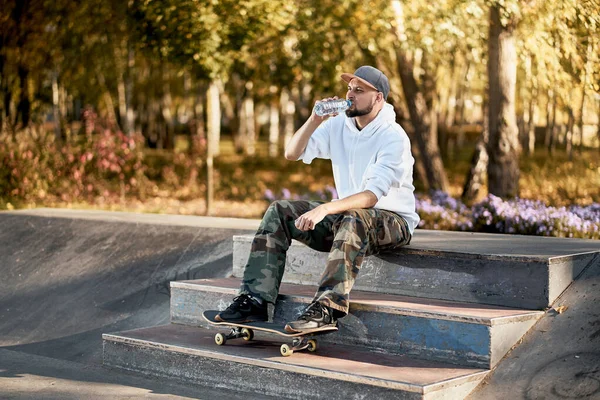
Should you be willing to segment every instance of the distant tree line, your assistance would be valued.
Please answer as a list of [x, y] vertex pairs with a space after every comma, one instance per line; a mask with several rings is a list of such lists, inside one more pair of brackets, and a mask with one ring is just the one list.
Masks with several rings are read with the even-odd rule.
[[504, 198], [518, 196], [519, 156], [543, 145], [550, 153], [560, 144], [571, 154], [583, 143], [586, 124], [600, 138], [600, 3], [595, 0], [451, 0], [443, 2], [424, 2], [417, 0], [334, 0], [83, 0], [5, 0], [0, 7], [0, 137], [15, 138], [18, 131], [49, 123], [58, 141], [73, 140], [86, 131], [78, 124], [89, 107], [127, 135], [141, 131], [150, 147], [173, 149], [177, 132], [188, 134], [191, 156], [205, 157], [211, 179], [212, 158], [218, 154], [220, 133], [232, 134], [237, 151], [252, 156], [259, 133], [268, 136], [270, 153], [273, 157], [308, 115], [315, 100], [325, 96], [346, 94], [339, 75], [365, 63], [379, 67], [391, 77], [392, 91], [389, 101], [394, 105], [400, 122], [410, 134], [417, 159], [417, 175], [429, 189], [448, 190], [448, 182], [442, 160], [463, 143], [469, 126], [477, 125], [480, 136], [464, 191], [465, 200], [473, 198], [487, 178], [490, 193]]

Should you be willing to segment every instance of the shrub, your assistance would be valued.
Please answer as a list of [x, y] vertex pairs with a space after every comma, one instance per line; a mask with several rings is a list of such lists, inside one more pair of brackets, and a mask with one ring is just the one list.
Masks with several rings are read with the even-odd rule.
[[11, 200], [18, 202], [33, 203], [49, 196], [65, 201], [88, 199], [98, 195], [107, 196], [113, 195], [120, 196], [125, 192], [138, 191], [145, 180], [142, 148], [143, 142], [141, 135], [128, 137], [122, 133], [103, 130], [101, 134], [92, 136], [91, 142], [74, 143], [69, 141], [57, 142], [53, 134], [41, 134], [33, 136], [22, 132], [13, 140], [6, 136], [0, 138], [0, 192], [5, 203]]

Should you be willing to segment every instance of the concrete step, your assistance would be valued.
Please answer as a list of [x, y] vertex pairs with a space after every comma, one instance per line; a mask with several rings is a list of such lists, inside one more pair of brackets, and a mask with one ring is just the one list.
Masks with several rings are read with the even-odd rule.
[[[521, 308], [542, 309], [551, 306], [554, 301], [586, 267], [600, 264], [600, 243], [596, 240], [570, 239], [529, 236], [417, 230], [410, 245], [392, 253], [367, 257], [364, 261], [354, 289], [430, 298], [498, 305]], [[289, 283], [316, 285], [323, 271], [328, 253], [317, 252], [294, 240], [287, 254], [286, 271], [282, 281]], [[252, 235], [234, 236], [233, 275], [241, 278], [251, 247]]]
[[[415, 357], [483, 368], [492, 368], [535, 323], [544, 313], [540, 311], [521, 310], [497, 306], [455, 302], [359, 291], [352, 291], [350, 314], [339, 321], [339, 330], [336, 334], [323, 336], [322, 342], [350, 344], [393, 354], [407, 354]], [[171, 282], [171, 322], [185, 325], [209, 327], [202, 317], [202, 311], [210, 309], [225, 309], [237, 292], [240, 283], [238, 278], [217, 279]], [[272, 313], [272, 320], [280, 323], [295, 319], [311, 301], [315, 287], [303, 285], [282, 284], [278, 301]]]
[[407, 356], [392, 356], [364, 351], [348, 346], [322, 344], [316, 353], [296, 353], [289, 357], [282, 357], [279, 352], [281, 341], [262, 340], [257, 332], [254, 341], [232, 340], [222, 347], [214, 344], [214, 330], [172, 324], [162, 326], [104, 335], [104, 365], [159, 377], [165, 377], [207, 386], [290, 399], [428, 399], [462, 399], [477, 386], [488, 372], [484, 370], [415, 359]]

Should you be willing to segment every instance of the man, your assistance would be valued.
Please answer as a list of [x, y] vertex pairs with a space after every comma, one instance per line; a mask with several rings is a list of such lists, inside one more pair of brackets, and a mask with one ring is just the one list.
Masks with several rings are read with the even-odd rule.
[[234, 322], [267, 321], [267, 303], [275, 303], [284, 271], [286, 252], [294, 238], [316, 250], [329, 252], [327, 263], [312, 303], [297, 320], [286, 324], [286, 331], [294, 332], [335, 325], [337, 320], [348, 313], [350, 292], [365, 256], [409, 244], [419, 218], [415, 211], [414, 188], [412, 178], [414, 160], [409, 140], [405, 132], [395, 121], [395, 113], [392, 106], [386, 102], [390, 88], [388, 78], [379, 70], [370, 66], [362, 66], [352, 74], [345, 73], [340, 77], [349, 84], [346, 98], [352, 102], [344, 115], [319, 117], [313, 112], [307, 121], [294, 135], [286, 147], [285, 157], [290, 160], [301, 160], [309, 165], [316, 158], [331, 159], [335, 183], [340, 199], [331, 202], [309, 201], [275, 201], [267, 210], [253, 241], [239, 294], [228, 308], [217, 316], [217, 320]]

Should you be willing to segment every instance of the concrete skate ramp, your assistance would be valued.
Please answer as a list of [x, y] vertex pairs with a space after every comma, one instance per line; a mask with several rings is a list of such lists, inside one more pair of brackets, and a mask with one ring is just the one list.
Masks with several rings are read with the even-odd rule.
[[[523, 342], [512, 351], [485, 380], [483, 385], [470, 395], [469, 399], [478, 400], [518, 399], [540, 399], [548, 400], [577, 399], [600, 400], [600, 265], [597, 263], [585, 271], [560, 297], [555, 304], [524, 338]], [[564, 305], [560, 313], [555, 310]]]
[[43, 209], [23, 212], [0, 213], [0, 348], [88, 364], [101, 364], [102, 352], [102, 333], [169, 323], [169, 282], [174, 280], [229, 276], [232, 266], [232, 235], [254, 232], [256, 220], [210, 219], [190, 217], [54, 210]]

